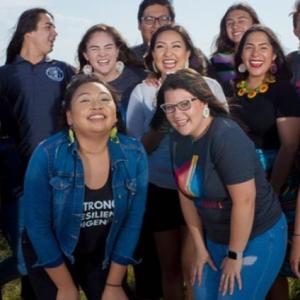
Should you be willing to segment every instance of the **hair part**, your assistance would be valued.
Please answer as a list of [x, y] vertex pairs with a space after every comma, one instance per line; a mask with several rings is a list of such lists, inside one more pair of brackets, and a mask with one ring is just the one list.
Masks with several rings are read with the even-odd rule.
[[247, 12], [250, 16], [252, 19], [253, 24], [260, 24], [260, 21], [256, 12], [251, 6], [245, 3], [241, 2], [233, 5], [228, 8], [221, 20], [220, 25], [220, 30], [215, 42], [215, 52], [213, 53], [222, 52], [234, 52], [235, 48], [235, 44], [230, 40], [227, 33], [226, 24], [227, 18], [229, 14], [233, 11], [237, 10], [241, 10]]
[[23, 45], [25, 34], [37, 30], [37, 25], [40, 19], [40, 14], [48, 14], [53, 20], [54, 18], [50, 12], [43, 8], [33, 8], [23, 12], [20, 16], [16, 24], [16, 28], [8, 45], [6, 52], [6, 65], [12, 62], [18, 54], [20, 54]]
[[195, 47], [190, 36], [183, 26], [171, 24], [169, 24], [161, 27], [156, 30], [151, 39], [149, 48], [144, 60], [146, 68], [155, 73], [157, 77], [160, 77], [161, 75], [159, 71], [154, 70], [153, 65], [154, 58], [153, 57], [153, 52], [158, 38], [161, 33], [168, 31], [172, 31], [178, 33], [182, 38], [188, 51], [190, 51], [189, 63], [190, 67], [194, 69], [203, 75], [206, 73], [206, 63], [204, 55], [200, 50]]
[[248, 71], [241, 73], [239, 72], [238, 67], [241, 63], [243, 63], [242, 59], [242, 55], [244, 48], [246, 42], [250, 34], [258, 32], [264, 33], [267, 37], [272, 47], [273, 52], [276, 56], [274, 62], [277, 67], [277, 72], [273, 75], [278, 79], [291, 79], [291, 72], [288, 66], [284, 53], [283, 49], [275, 33], [268, 27], [258, 24], [256, 24], [249, 28], [244, 34], [239, 44], [237, 51], [235, 55], [235, 68], [237, 76], [236, 81], [239, 81], [247, 78], [249, 74]]
[[173, 22], [175, 19], [175, 11], [171, 1], [167, 0], [143, 0], [140, 4], [139, 6], [137, 18], [138, 18], [138, 22], [141, 23], [144, 12], [145, 11], [147, 7], [154, 5], [159, 5], [164, 6], [169, 10], [169, 14]]

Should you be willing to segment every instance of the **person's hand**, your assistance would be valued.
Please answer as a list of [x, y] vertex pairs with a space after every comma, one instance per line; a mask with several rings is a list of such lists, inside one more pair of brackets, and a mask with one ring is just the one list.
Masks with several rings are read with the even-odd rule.
[[243, 289], [242, 288], [242, 282], [240, 274], [242, 266], [243, 259], [236, 259], [238, 260], [228, 258], [227, 256], [223, 261], [221, 266], [222, 272], [219, 288], [219, 290], [222, 294], [224, 296], [229, 291], [229, 295], [233, 295], [235, 283], [236, 280], [239, 290]]
[[57, 292], [56, 299], [57, 300], [78, 300], [80, 299], [79, 292], [75, 285], [70, 285], [72, 286], [64, 287], [59, 287]]
[[122, 287], [123, 286], [117, 287], [113, 287], [106, 285], [104, 291], [102, 295], [101, 300], [128, 300], [128, 299]]
[[202, 279], [203, 269], [205, 265], [206, 264], [207, 264], [215, 271], [217, 271], [217, 269], [215, 265], [208, 252], [206, 251], [201, 253], [197, 252], [195, 260], [196, 260], [193, 268], [192, 269], [190, 280], [190, 283], [192, 287], [195, 283], [197, 281], [198, 285], [201, 285]]
[[146, 85], [151, 86], [157, 88], [161, 87], [160, 86], [160, 82], [159, 79], [157, 79], [156, 75], [153, 73], [149, 73], [147, 77], [144, 79], [144, 83], [145, 81]]
[[291, 250], [290, 257], [290, 262], [291, 268], [294, 274], [300, 279], [300, 270], [299, 272], [300, 264], [300, 236], [294, 236], [293, 238]]

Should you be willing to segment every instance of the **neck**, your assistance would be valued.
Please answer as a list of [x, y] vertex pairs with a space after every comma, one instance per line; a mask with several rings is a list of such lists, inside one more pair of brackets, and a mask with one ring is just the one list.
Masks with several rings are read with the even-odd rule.
[[101, 74], [96, 72], [97, 75], [103, 82], [108, 83], [114, 80], [119, 77], [121, 73], [120, 73], [115, 70], [111, 71], [110, 73], [106, 74]]
[[265, 75], [263, 76], [256, 76], [258, 77], [253, 76], [249, 76], [246, 81], [247, 81], [249, 87], [253, 89], [257, 87], [264, 82], [265, 76]]
[[33, 64], [37, 64], [39, 62], [43, 59], [44, 59], [45, 55], [44, 55], [40, 53], [36, 53], [38, 52], [31, 48], [33, 47], [29, 47], [25, 45], [26, 46], [23, 46], [20, 52], [20, 56], [24, 59], [28, 61]]
[[75, 134], [79, 145], [79, 152], [85, 155], [100, 155], [106, 151], [108, 146], [109, 135], [102, 136], [96, 138], [95, 136], [91, 137], [83, 136], [79, 134]]
[[202, 120], [201, 125], [196, 133], [192, 135], [192, 139], [195, 141], [201, 138], [207, 131], [208, 130], [213, 119], [212, 116], [207, 117], [209, 118], [203, 119], [203, 122]]

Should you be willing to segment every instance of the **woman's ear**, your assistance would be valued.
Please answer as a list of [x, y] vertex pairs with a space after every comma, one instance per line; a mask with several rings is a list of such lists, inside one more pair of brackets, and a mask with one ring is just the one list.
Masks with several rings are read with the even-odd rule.
[[67, 124], [71, 127], [73, 125], [71, 113], [68, 109], [68, 111], [66, 113]]

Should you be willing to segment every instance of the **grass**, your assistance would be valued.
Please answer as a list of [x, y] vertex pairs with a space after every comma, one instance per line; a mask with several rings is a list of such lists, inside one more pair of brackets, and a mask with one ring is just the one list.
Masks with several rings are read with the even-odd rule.
[[[13, 281], [5, 285], [2, 290], [2, 299], [5, 300], [20, 300], [20, 279]], [[300, 281], [295, 279], [289, 279], [289, 292], [290, 296], [289, 299], [292, 300], [299, 300], [300, 298]], [[0, 260], [10, 255], [10, 252], [4, 239], [3, 239], [0, 234]], [[129, 269], [129, 280], [128, 280], [130, 285], [134, 285], [134, 278], [133, 276], [132, 269]], [[83, 300], [87, 300], [81, 291], [81, 295], [80, 299]]]

